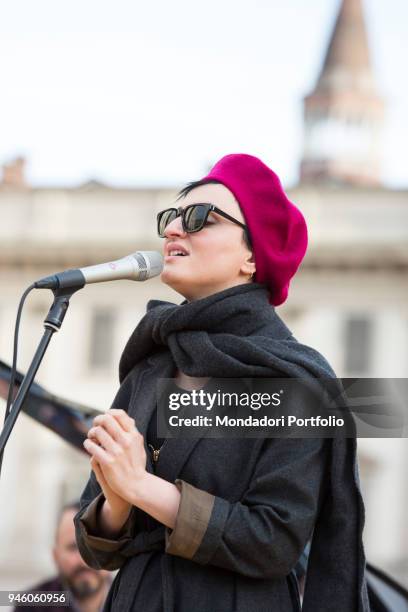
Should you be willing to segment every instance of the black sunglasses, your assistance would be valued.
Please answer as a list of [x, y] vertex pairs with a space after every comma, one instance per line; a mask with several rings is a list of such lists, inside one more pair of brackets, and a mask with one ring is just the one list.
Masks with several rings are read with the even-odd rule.
[[238, 225], [244, 229], [250, 244], [249, 232], [247, 226], [212, 204], [202, 203], [188, 205], [187, 207], [171, 208], [165, 209], [157, 214], [157, 229], [160, 237], [165, 237], [164, 233], [167, 226], [175, 219], [179, 216], [181, 216], [183, 230], [188, 233], [193, 233], [202, 230], [206, 223], [210, 213], [214, 212]]

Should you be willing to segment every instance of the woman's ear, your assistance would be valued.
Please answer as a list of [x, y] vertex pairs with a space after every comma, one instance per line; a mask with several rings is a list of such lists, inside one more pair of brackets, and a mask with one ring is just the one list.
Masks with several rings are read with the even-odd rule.
[[247, 256], [245, 258], [240, 270], [242, 274], [250, 277], [251, 278], [253, 277], [256, 271], [255, 260], [252, 251], [249, 251]]

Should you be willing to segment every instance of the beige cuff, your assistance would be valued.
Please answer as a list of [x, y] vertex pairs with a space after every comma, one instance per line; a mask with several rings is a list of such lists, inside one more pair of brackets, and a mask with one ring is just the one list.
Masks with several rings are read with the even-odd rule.
[[115, 538], [107, 538], [100, 535], [99, 521], [99, 514], [102, 506], [105, 500], [104, 494], [101, 492], [88, 506], [79, 519], [82, 527], [81, 531], [86, 541], [90, 547], [100, 550], [109, 552], [117, 550], [123, 543], [125, 539], [132, 538], [133, 518], [133, 512], [131, 511], [128, 518]]
[[197, 488], [190, 484], [180, 479], [176, 479], [175, 483], [181, 494], [180, 503], [176, 519], [175, 527], [172, 531], [168, 526], [165, 530], [165, 551], [167, 553], [191, 559], [199, 548], [207, 528], [213, 508], [215, 497], [209, 493]]

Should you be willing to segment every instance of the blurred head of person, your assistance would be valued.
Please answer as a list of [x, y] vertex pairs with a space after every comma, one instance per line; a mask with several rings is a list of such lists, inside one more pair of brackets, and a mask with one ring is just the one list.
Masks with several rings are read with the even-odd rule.
[[79, 509], [79, 505], [76, 501], [64, 506], [60, 513], [56, 530], [53, 551], [53, 557], [58, 570], [60, 579], [65, 587], [70, 590], [75, 599], [82, 601], [93, 597], [97, 598], [98, 594], [102, 595], [106, 589], [110, 580], [109, 573], [105, 570], [96, 570], [88, 566], [83, 560], [78, 549], [75, 536], [75, 529], [73, 519]]

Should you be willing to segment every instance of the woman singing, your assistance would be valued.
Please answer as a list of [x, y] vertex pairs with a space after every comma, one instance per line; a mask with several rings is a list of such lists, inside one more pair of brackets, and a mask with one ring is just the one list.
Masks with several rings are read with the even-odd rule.
[[307, 228], [302, 213], [287, 198], [275, 173], [256, 157], [237, 153], [223, 157], [202, 180], [190, 184], [181, 191], [176, 205], [158, 214], [158, 233], [164, 240], [164, 266], [161, 279], [185, 298], [181, 305], [152, 299], [126, 346], [119, 365], [121, 385], [109, 412], [95, 418], [84, 445], [90, 456], [92, 471], [75, 520], [78, 544], [84, 560], [93, 568], [118, 569], [104, 609], [122, 612], [288, 612], [302, 609], [294, 569], [307, 544], [311, 543], [302, 608], [305, 612], [367, 612], [369, 608], [364, 575], [365, 559], [362, 541], [364, 510], [359, 484], [355, 437], [311, 438], [264, 437], [252, 438], [159, 438], [156, 426], [158, 380], [172, 378], [177, 391], [201, 389], [215, 378], [274, 378], [336, 379], [332, 369], [321, 353], [297, 341], [274, 309], [287, 299], [289, 284], [307, 250]]

